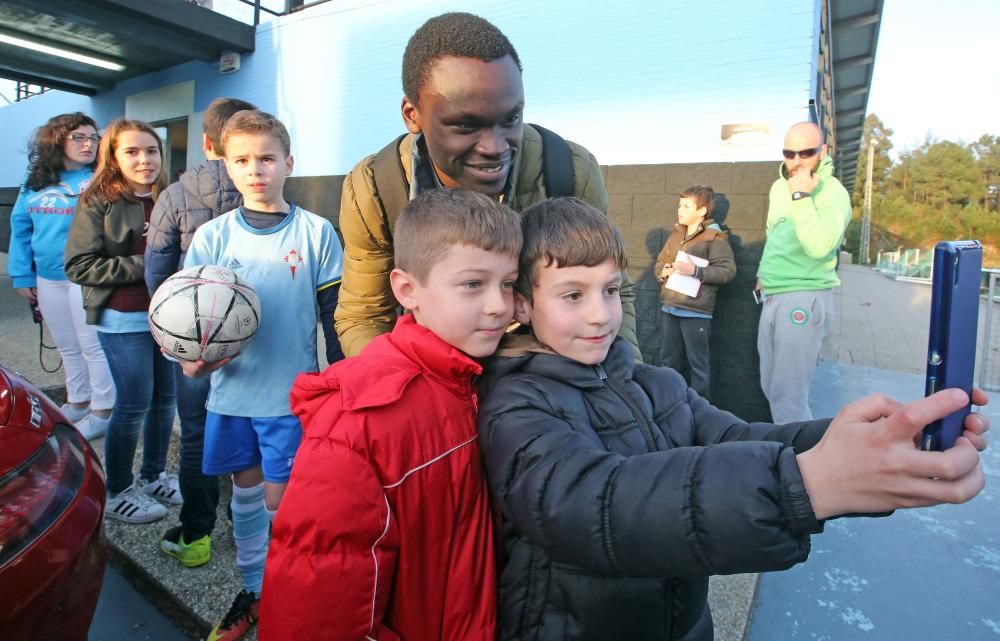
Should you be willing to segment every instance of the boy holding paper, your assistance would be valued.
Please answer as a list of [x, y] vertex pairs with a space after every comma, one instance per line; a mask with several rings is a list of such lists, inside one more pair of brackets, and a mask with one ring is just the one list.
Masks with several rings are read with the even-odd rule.
[[660, 364], [682, 373], [691, 387], [703, 398], [710, 399], [710, 370], [709, 349], [712, 316], [718, 287], [730, 281], [737, 274], [734, 257], [725, 232], [710, 218], [714, 203], [714, 190], [707, 186], [692, 186], [681, 192], [677, 213], [678, 221], [656, 260], [653, 273], [664, 286], [661, 291], [663, 333], [660, 354]]

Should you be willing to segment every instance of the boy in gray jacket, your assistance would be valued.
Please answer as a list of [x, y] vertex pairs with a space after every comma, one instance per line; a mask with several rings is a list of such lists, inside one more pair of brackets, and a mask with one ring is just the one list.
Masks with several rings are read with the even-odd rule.
[[[656, 641], [705, 641], [714, 638], [707, 597], [708, 575], [785, 569], [807, 559], [811, 535], [822, 531], [824, 519], [852, 513], [870, 513], [972, 499], [985, 485], [977, 451], [986, 447], [987, 417], [971, 413], [955, 447], [945, 452], [918, 451], [913, 440], [925, 425], [969, 403], [964, 391], [949, 389], [905, 406], [877, 394], [846, 406], [835, 419], [781, 425], [749, 424], [705, 402], [674, 370], [633, 363], [631, 348], [616, 336], [622, 317], [619, 289], [626, 257], [623, 238], [602, 213], [578, 199], [553, 199], [523, 211], [524, 242], [515, 297], [515, 318], [532, 331], [508, 336], [488, 364], [479, 418], [480, 441], [491, 491], [503, 516], [507, 563], [501, 575], [499, 602], [500, 638]], [[986, 395], [975, 389], [972, 402], [985, 405]]]
[[[204, 114], [202, 143], [206, 162], [189, 170], [160, 194], [151, 213], [144, 259], [145, 280], [150, 296], [169, 277], [182, 268], [185, 255], [196, 229], [206, 222], [239, 206], [243, 200], [229, 176], [223, 158], [221, 134], [226, 121], [238, 111], [256, 109], [250, 103], [234, 98], [218, 98], [209, 105]], [[177, 409], [181, 424], [181, 447], [179, 471], [179, 484], [184, 503], [180, 513], [180, 525], [169, 529], [161, 540], [160, 549], [187, 567], [196, 567], [209, 562], [211, 553], [210, 536], [214, 528], [219, 497], [218, 478], [201, 473], [204, 442], [205, 406], [210, 386], [208, 378], [196, 379], [185, 377], [176, 366]]]

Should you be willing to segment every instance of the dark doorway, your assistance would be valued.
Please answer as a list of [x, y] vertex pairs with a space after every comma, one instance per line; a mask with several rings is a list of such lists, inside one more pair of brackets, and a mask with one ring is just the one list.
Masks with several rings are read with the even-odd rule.
[[170, 183], [175, 182], [187, 168], [188, 136], [188, 117], [179, 119], [159, 122], [152, 124], [164, 142], [164, 165], [167, 170]]

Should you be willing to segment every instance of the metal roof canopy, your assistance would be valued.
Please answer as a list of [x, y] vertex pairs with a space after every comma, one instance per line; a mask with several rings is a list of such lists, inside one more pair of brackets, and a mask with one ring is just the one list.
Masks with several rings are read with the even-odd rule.
[[834, 104], [834, 111], [836, 134], [836, 165], [839, 178], [849, 192], [853, 189], [873, 73], [875, 56], [883, 9], [883, 0], [829, 0], [832, 39]]
[[214, 61], [225, 51], [244, 53], [254, 51], [255, 27], [181, 0], [0, 0], [0, 35], [98, 59], [123, 66], [122, 70], [114, 70], [9, 43], [0, 40], [0, 77], [22, 81], [71, 92], [92, 95], [112, 88], [119, 81], [193, 60]]

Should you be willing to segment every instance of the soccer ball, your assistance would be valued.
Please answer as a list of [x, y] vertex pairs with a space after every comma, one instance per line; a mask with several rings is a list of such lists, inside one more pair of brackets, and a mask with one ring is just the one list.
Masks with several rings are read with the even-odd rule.
[[149, 324], [153, 338], [165, 351], [176, 358], [188, 361], [202, 360], [211, 362], [235, 355], [255, 334], [259, 326], [261, 311], [259, 298], [251, 286], [229, 269], [213, 265], [203, 265], [184, 269], [165, 280], [152, 297], [149, 309]]

